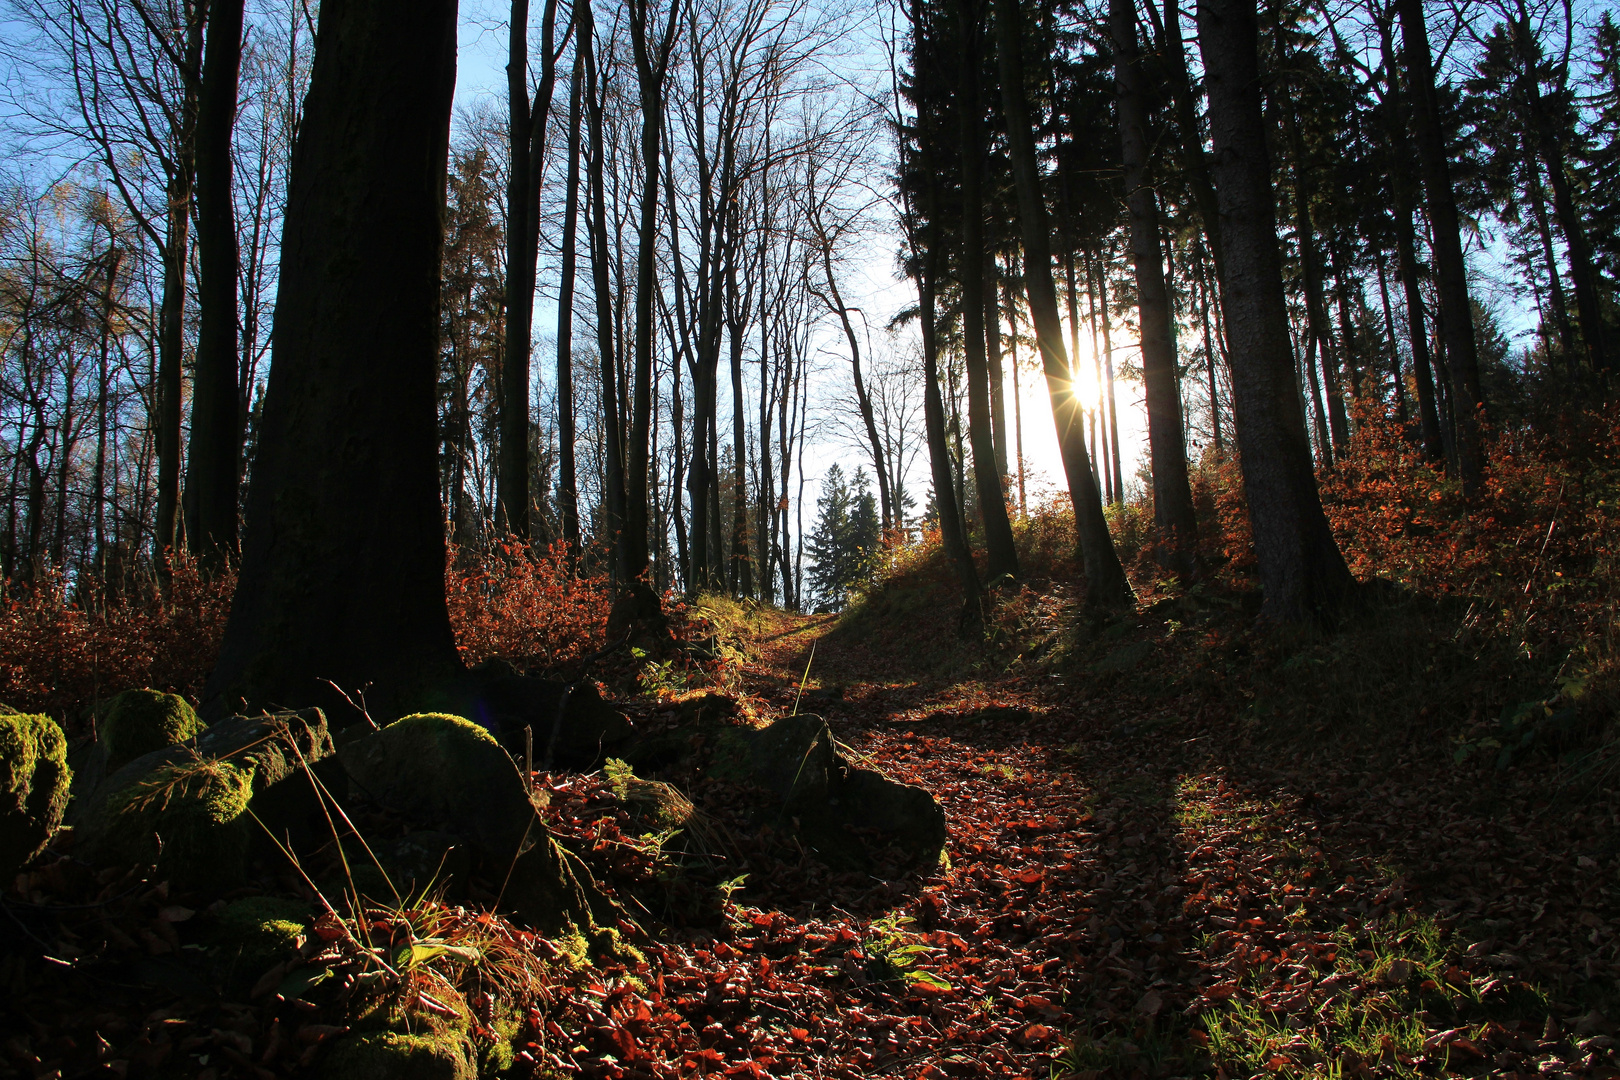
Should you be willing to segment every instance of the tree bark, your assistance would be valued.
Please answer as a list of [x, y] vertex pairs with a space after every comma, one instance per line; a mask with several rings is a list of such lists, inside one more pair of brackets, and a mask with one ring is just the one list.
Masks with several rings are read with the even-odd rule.
[[322, 4], [307, 109], [291, 166], [271, 367], [250, 500], [239, 582], [216, 667], [204, 692], [205, 709], [320, 706], [348, 711], [325, 679], [352, 693], [363, 688], [374, 719], [387, 719], [429, 703], [431, 693], [460, 670], [445, 602], [443, 517], [436, 485], [436, 402], [443, 209], [456, 43], [456, 0], [327, 0]]
[[558, 502], [563, 538], [568, 546], [570, 560], [577, 558], [580, 543], [575, 446], [576, 434], [572, 363], [573, 357], [573, 326], [577, 252], [577, 223], [579, 208], [582, 90], [584, 70], [582, 50], [576, 52], [570, 90], [565, 197], [557, 333], [557, 402], [559, 441]]
[[961, 156], [962, 211], [961, 246], [958, 263], [964, 355], [968, 388], [968, 427], [973, 456], [974, 481], [984, 527], [988, 560], [986, 574], [990, 581], [1018, 575], [1018, 559], [1006, 507], [991, 424], [991, 379], [985, 353], [986, 330], [983, 319], [985, 291], [984, 211], [981, 174], [984, 155], [983, 119], [979, 91], [981, 65], [982, 13], [978, 0], [959, 0], [957, 7], [963, 65], [961, 82], [955, 103], [959, 118], [963, 152]]
[[1153, 138], [1149, 128], [1146, 87], [1137, 43], [1134, 0], [1110, 0], [1110, 28], [1114, 46], [1119, 124], [1129, 222], [1129, 238], [1137, 285], [1143, 373], [1147, 409], [1157, 537], [1154, 554], [1161, 567], [1185, 581], [1197, 577], [1197, 522], [1188, 478], [1171, 303], [1165, 278], [1161, 246], [1158, 203], [1149, 158]]
[[1413, 358], [1414, 376], [1418, 397], [1419, 421], [1425, 455], [1433, 462], [1445, 461], [1445, 439], [1439, 413], [1427, 336], [1413, 221], [1415, 198], [1408, 171], [1413, 158], [1407, 138], [1407, 116], [1396, 67], [1396, 58], [1389, 27], [1380, 24], [1380, 37], [1387, 82], [1386, 119], [1394, 164], [1391, 173], [1391, 186], [1395, 203], [1394, 221], [1397, 249], [1397, 268], [1403, 287], [1407, 309], [1408, 338]]
[[1482, 451], [1478, 426], [1485, 413], [1479, 385], [1477, 352], [1458, 214], [1442, 127], [1422, 0], [1397, 0], [1403, 43], [1403, 57], [1414, 98], [1412, 120], [1422, 174], [1431, 233], [1448, 372], [1452, 382], [1452, 420], [1458, 472], [1466, 496], [1477, 493], [1482, 482]]
[[1261, 98], [1257, 23], [1253, 0], [1200, 0], [1196, 19], [1209, 94], [1214, 174], [1228, 275], [1221, 285], [1231, 363], [1237, 438], [1263, 596], [1262, 619], [1276, 623], [1331, 621], [1355, 586], [1321, 508], [1293, 366]]
[[232, 182], [232, 132], [236, 111], [243, 28], [243, 0], [211, 0], [209, 11], [197, 125], [197, 246], [201, 265], [198, 280], [199, 332], [196, 351], [187, 483], [187, 545], [206, 568], [219, 568], [236, 556], [241, 440], [237, 326], [238, 248]]
[[530, 373], [532, 326], [539, 234], [539, 200], [546, 128], [555, 79], [554, 33], [557, 0], [546, 0], [542, 17], [541, 69], [532, 104], [529, 96], [528, 43], [529, 0], [511, 0], [507, 75], [509, 102], [509, 168], [507, 194], [505, 329], [502, 363], [497, 474], [496, 527], [526, 541], [530, 534]]
[[167, 572], [169, 551], [179, 540], [184, 331], [192, 204], [194, 194], [196, 139], [200, 73], [204, 45], [203, 22], [197, 5], [188, 24], [182, 70], [183, 91], [175, 162], [168, 184], [169, 213], [163, 248], [163, 278], [160, 305], [157, 386], [157, 457], [156, 556], [160, 571]]
[[1134, 604], [1133, 593], [1113, 545], [1084, 440], [1081, 412], [1062, 338], [1052, 267], [1049, 231], [1025, 89], [1019, 0], [995, 0], [997, 49], [1012, 166], [1024, 242], [1025, 282], [1076, 522], [1079, 545], [1088, 585], [1085, 605], [1095, 608], [1123, 608]]

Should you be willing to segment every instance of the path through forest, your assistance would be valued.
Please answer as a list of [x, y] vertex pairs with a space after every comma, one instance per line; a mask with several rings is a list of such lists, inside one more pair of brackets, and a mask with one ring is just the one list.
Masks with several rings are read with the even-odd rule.
[[1094, 692], [1077, 677], [917, 676], [874, 641], [844, 634], [835, 620], [780, 617], [744, 669], [744, 689], [771, 714], [791, 711], [810, 663], [801, 710], [820, 713], [855, 757], [936, 794], [950, 817], [949, 867], [901, 881], [786, 873], [781, 882], [750, 881], [733, 918], [733, 939], [662, 946], [665, 976], [653, 1010], [627, 1030], [656, 1042], [680, 1024], [686, 1065], [777, 1075], [1182, 1075], [1219, 1070], [1220, 1074], [1613, 1073], [1611, 1027], [1600, 1006], [1613, 987], [1612, 821], [1532, 816], [1528, 794], [1504, 788], [1485, 802], [1465, 777], [1337, 773], [1253, 746], [1215, 706], [1194, 715], [1143, 711], [1128, 691]]

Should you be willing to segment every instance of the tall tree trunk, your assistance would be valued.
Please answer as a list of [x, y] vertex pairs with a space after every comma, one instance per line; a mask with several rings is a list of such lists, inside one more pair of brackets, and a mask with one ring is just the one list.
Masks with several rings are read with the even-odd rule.
[[1151, 144], [1146, 87], [1138, 50], [1134, 0], [1110, 0], [1110, 28], [1114, 46], [1120, 136], [1129, 221], [1129, 237], [1137, 285], [1142, 362], [1147, 409], [1157, 537], [1154, 556], [1162, 567], [1185, 581], [1196, 576], [1197, 523], [1187, 471], [1171, 302], [1164, 273], [1157, 197], [1149, 160]]
[[325, 0], [321, 7], [310, 90], [290, 174], [271, 364], [238, 586], [216, 667], [204, 692], [205, 710], [319, 704], [343, 716], [349, 709], [325, 683], [330, 680], [351, 693], [363, 687], [374, 718], [386, 720], [427, 703], [431, 693], [460, 670], [444, 597], [445, 544], [436, 481], [435, 445], [442, 217], [455, 65], [455, 0]]
[[1296, 239], [1299, 246], [1305, 290], [1307, 323], [1312, 344], [1306, 350], [1314, 401], [1320, 414], [1322, 403], [1318, 391], [1314, 362], [1316, 349], [1320, 350], [1327, 409], [1325, 421], [1332, 442], [1323, 441], [1322, 460], [1330, 468], [1336, 456], [1342, 454], [1348, 441], [1348, 426], [1325, 297], [1324, 271], [1310, 206], [1313, 191], [1305, 158], [1305, 151], [1292, 100], [1277, 102], [1292, 161], [1293, 199]]
[[1003, 361], [999, 298], [1000, 292], [996, 262], [992, 252], [985, 260], [983, 303], [987, 366], [990, 385], [990, 410], [997, 472], [1004, 489], [1009, 477], [1009, 464], [1005, 394], [1005, 373]]
[[1431, 231], [1447, 366], [1452, 385], [1452, 419], [1459, 477], [1466, 495], [1478, 493], [1482, 480], [1482, 451], [1478, 426], [1484, 417], [1484, 403], [1480, 392], [1476, 344], [1458, 214], [1441, 120], [1422, 0], [1397, 0], [1403, 40], [1403, 57], [1413, 95], [1412, 121], [1426, 196], [1427, 213]]
[[201, 265], [198, 281], [199, 318], [187, 483], [188, 520], [186, 529], [188, 548], [207, 567], [218, 567], [234, 559], [236, 553], [241, 444], [237, 326], [238, 247], [232, 181], [232, 133], [236, 112], [243, 29], [243, 0], [211, 0], [209, 11], [197, 127], [197, 246]]
[[1380, 38], [1387, 83], [1385, 115], [1395, 165], [1391, 172], [1391, 185], [1395, 203], [1394, 224], [1396, 235], [1398, 271], [1403, 285], [1407, 309], [1408, 337], [1413, 358], [1414, 376], [1418, 397], [1420, 427], [1426, 456], [1433, 462], [1445, 460], [1445, 439], [1440, 419], [1428, 344], [1413, 221], [1416, 197], [1407, 173], [1413, 158], [1407, 136], [1407, 115], [1396, 67], [1396, 56], [1389, 27], [1380, 23]]
[[1334, 278], [1334, 297], [1338, 318], [1340, 355], [1353, 401], [1360, 401], [1360, 369], [1354, 344], [1354, 329], [1349, 306], [1350, 285], [1348, 261], [1345, 254], [1344, 244], [1330, 241], [1329, 246], [1331, 267]]
[[1110, 502], [1121, 504], [1125, 501], [1123, 480], [1115, 379], [1107, 280], [1107, 260], [1098, 259], [1097, 274], [1099, 303], [1102, 320], [1103, 356], [1102, 398], [1107, 406], [1107, 438], [1110, 448], [1108, 454]]
[[958, 11], [963, 67], [956, 103], [963, 149], [961, 156], [962, 216], [958, 272], [960, 285], [963, 344], [968, 393], [968, 427], [973, 456], [973, 472], [988, 556], [986, 575], [990, 581], [1018, 575], [1018, 560], [997, 463], [991, 423], [991, 380], [985, 353], [986, 328], [983, 321], [985, 290], [984, 212], [981, 175], [984, 153], [983, 118], [979, 92], [983, 16], [979, 0], [959, 0]]
[[[1180, 142], [1182, 163], [1200, 218], [1217, 281], [1221, 278], [1224, 266], [1224, 254], [1218, 224], [1218, 206], [1205, 152], [1197, 113], [1196, 96], [1188, 70], [1178, 0], [1165, 0], [1161, 56], [1171, 87], [1177, 123], [1182, 135]], [[1153, 11], [1152, 0], [1148, 0], [1149, 12]]]
[[1084, 440], [1081, 412], [1062, 339], [1050, 250], [1050, 235], [1025, 87], [1019, 0], [995, 0], [997, 49], [1012, 164], [1024, 244], [1026, 287], [1076, 522], [1077, 533], [1088, 585], [1086, 599], [1087, 607], [1114, 608], [1129, 607], [1135, 598], [1113, 545]]
[[1550, 297], [1553, 310], [1554, 322], [1560, 345], [1567, 357], [1574, 357], [1575, 345], [1572, 325], [1569, 318], [1567, 301], [1560, 275], [1553, 239], [1549, 225], [1539, 163], [1532, 156], [1525, 163], [1531, 208], [1549, 278]]
[[544, 142], [555, 78], [554, 33], [557, 0], [546, 0], [542, 17], [541, 69], [532, 104], [529, 95], [528, 0], [511, 0], [507, 76], [509, 103], [509, 164], [507, 189], [505, 327], [498, 423], [499, 433], [495, 527], [525, 541], [530, 536], [530, 370], [532, 325], [539, 232], [539, 199], [544, 157]]
[[1409, 421], [1401, 363], [1389, 294], [1384, 254], [1378, 250], [1376, 263], [1386, 337], [1388, 341], [1398, 422], [1405, 431]]
[[576, 51], [570, 90], [561, 272], [558, 301], [556, 394], [559, 447], [558, 504], [563, 538], [568, 546], [570, 560], [577, 558], [580, 541], [575, 449], [576, 430], [572, 363], [573, 357], [573, 327], [577, 250], [577, 223], [579, 207], [582, 89], [584, 70], [581, 51]]
[[[117, 248], [113, 229], [109, 223], [104, 283], [101, 297], [98, 354], [97, 427], [97, 445], [93, 477], [95, 504], [93, 574], [104, 590], [116, 587], [108, 580], [108, 546], [105, 517], [107, 499], [105, 478], [109, 436], [110, 376], [110, 347], [117, 280], [123, 253]], [[9, 574], [0, 574], [1, 581]]]
[[1213, 446], [1218, 457], [1224, 451], [1216, 370], [1216, 356], [1219, 347], [1211, 332], [1209, 299], [1211, 290], [1209, 269], [1206, 265], [1203, 248], [1200, 244], [1196, 250], [1197, 279], [1199, 288], [1200, 312], [1203, 345], [1205, 354]]
[[615, 298], [609, 277], [610, 255], [605, 204], [607, 197], [604, 173], [605, 141], [603, 117], [605, 86], [600, 86], [594, 48], [594, 25], [588, 3], [577, 8], [578, 47], [584, 58], [587, 110], [591, 148], [587, 161], [591, 223], [591, 259], [596, 305], [595, 321], [600, 372], [601, 411], [604, 434], [604, 533], [610, 547], [612, 573], [620, 578], [624, 574], [623, 543], [626, 526], [625, 460], [617, 372], [614, 326]]
[[1231, 362], [1237, 438], [1264, 599], [1261, 617], [1280, 624], [1332, 619], [1355, 586], [1321, 508], [1293, 366], [1261, 97], [1257, 22], [1253, 0], [1200, 0], [1197, 19], [1210, 103], [1213, 162], [1228, 275], [1221, 284]]
[[[642, 188], [640, 206], [634, 327], [634, 362], [630, 400], [631, 408], [625, 472], [625, 513], [622, 548], [624, 555], [623, 575], [627, 583], [641, 580], [648, 566], [648, 483], [654, 326], [653, 309], [656, 277], [658, 186], [664, 83], [681, 5], [672, 3], [661, 39], [648, 41], [649, 0], [629, 0], [628, 15], [637, 72], [641, 114]], [[640, 595], [654, 610], [659, 606], [658, 597], [649, 591]]]
[[204, 43], [201, 4], [187, 10], [191, 18], [186, 32], [182, 78], [183, 86], [176, 157], [168, 183], [168, 215], [164, 245], [156, 396], [157, 406], [157, 460], [156, 555], [160, 571], [167, 573], [169, 551], [179, 540], [179, 527], [185, 306], [190, 245], [190, 223], [194, 190], [199, 81]]

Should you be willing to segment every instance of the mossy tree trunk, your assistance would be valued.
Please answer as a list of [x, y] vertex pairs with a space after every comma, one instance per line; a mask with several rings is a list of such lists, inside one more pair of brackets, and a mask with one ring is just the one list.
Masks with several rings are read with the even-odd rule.
[[396, 715], [459, 669], [445, 601], [443, 515], [437, 488], [435, 384], [439, 329], [439, 271], [450, 111], [455, 69], [456, 0], [326, 0], [320, 11], [312, 78], [289, 184], [271, 366], [247, 518], [239, 583], [216, 668], [205, 691], [205, 708], [321, 705], [352, 716], [324, 680], [351, 692], [364, 687], [374, 716]]

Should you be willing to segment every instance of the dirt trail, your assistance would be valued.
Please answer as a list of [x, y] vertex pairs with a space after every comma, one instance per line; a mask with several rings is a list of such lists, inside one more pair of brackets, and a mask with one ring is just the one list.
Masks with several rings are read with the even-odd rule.
[[[696, 1063], [740, 1069], [743, 1053], [775, 1075], [1105, 1075], [1613, 1073], [1607, 1021], [1587, 998], [1546, 996], [1547, 980], [1581, 962], [1591, 991], [1610, 987], [1609, 888], [1580, 857], [1586, 885], [1532, 898], [1541, 935], [1519, 934], [1520, 901], [1566, 876], [1557, 855], [1514, 848], [1515, 814], [1498, 815], [1495, 835], [1461, 808], [1465, 793], [1441, 783], [1426, 791], [1364, 777], [1305, 775], [1256, 759], [1208, 723], [1143, 708], [1119, 693], [1081, 701], [1076, 679], [979, 676], [921, 678], [874, 661], [870, 644], [839, 636], [832, 619], [786, 619], [760, 641], [743, 685], [773, 713], [792, 709], [808, 662], [811, 669], [799, 710], [820, 713], [854, 754], [895, 778], [927, 787], [947, 808], [950, 865], [919, 879], [838, 886], [793, 906], [780, 889], [760, 899], [787, 914], [742, 909], [754, 926], [728, 947], [670, 949], [665, 960], [698, 984], [731, 986], [762, 1024], [723, 1024]], [[1452, 856], [1432, 849], [1432, 829], [1476, 829]], [[1475, 837], [1494, 862], [1481, 872]]]

